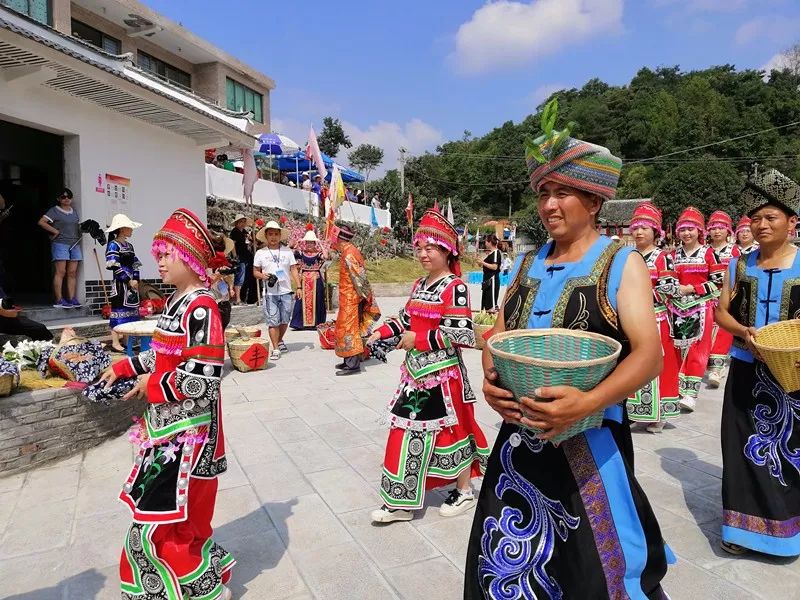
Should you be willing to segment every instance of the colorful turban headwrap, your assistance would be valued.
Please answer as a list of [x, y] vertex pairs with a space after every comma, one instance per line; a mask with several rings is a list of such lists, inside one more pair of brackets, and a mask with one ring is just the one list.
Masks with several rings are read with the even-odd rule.
[[743, 207], [746, 215], [750, 217], [758, 210], [768, 205], [776, 206], [791, 216], [797, 216], [798, 205], [800, 204], [800, 185], [777, 170], [763, 167], [759, 165], [754, 165], [740, 197], [740, 203]]
[[545, 107], [541, 116], [543, 135], [527, 143], [526, 161], [532, 189], [537, 192], [545, 182], [552, 181], [608, 199], [615, 197], [623, 161], [612, 154], [607, 148], [574, 138], [569, 136], [569, 130], [575, 124], [570, 124], [559, 132], [554, 129], [558, 105], [557, 100], [553, 99]]
[[536, 192], [546, 181], [552, 181], [590, 193], [595, 194], [605, 199], [614, 199], [622, 166], [622, 160], [611, 154], [607, 148], [569, 137], [560, 149], [553, 151], [550, 139], [539, 146], [547, 161], [544, 165], [531, 158], [527, 159], [531, 186]]

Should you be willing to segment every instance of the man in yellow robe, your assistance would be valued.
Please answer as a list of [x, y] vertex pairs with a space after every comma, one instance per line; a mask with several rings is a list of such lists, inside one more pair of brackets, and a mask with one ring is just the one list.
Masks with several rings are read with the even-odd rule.
[[340, 229], [334, 249], [339, 253], [340, 270], [339, 285], [339, 306], [335, 331], [336, 344], [335, 353], [345, 360], [336, 365], [336, 375], [350, 375], [361, 371], [360, 365], [364, 351], [364, 339], [369, 333], [370, 328], [380, 317], [380, 311], [374, 300], [370, 284], [367, 278], [364, 259], [360, 252], [351, 242], [354, 235], [353, 231], [344, 226]]

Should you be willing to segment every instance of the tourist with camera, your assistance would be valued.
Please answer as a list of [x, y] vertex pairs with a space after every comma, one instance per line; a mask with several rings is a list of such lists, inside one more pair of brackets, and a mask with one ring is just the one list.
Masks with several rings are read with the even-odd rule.
[[266, 321], [273, 349], [271, 355], [272, 360], [280, 358], [281, 353], [288, 350], [283, 340], [292, 314], [293, 303], [295, 295], [300, 293], [300, 285], [294, 253], [289, 249], [281, 245], [282, 228], [276, 221], [270, 221], [256, 234], [256, 239], [266, 244], [254, 254], [253, 274], [256, 279], [265, 281], [264, 308]]

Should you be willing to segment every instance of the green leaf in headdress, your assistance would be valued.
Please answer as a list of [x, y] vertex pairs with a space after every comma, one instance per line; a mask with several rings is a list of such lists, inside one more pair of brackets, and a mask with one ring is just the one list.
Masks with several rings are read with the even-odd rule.
[[559, 154], [562, 147], [569, 139], [571, 130], [577, 126], [574, 122], [570, 122], [560, 131], [555, 130], [555, 125], [558, 114], [558, 103], [557, 98], [552, 98], [545, 106], [542, 112], [540, 119], [542, 134], [534, 140], [526, 139], [526, 158], [533, 158], [541, 164], [548, 162], [548, 158], [543, 153], [542, 148], [545, 144], [549, 145], [548, 152], [549, 157], [553, 157]]

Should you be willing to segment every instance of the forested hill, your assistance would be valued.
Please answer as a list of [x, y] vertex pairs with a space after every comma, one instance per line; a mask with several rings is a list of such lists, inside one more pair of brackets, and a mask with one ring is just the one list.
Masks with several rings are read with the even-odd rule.
[[[678, 67], [644, 68], [626, 86], [610, 86], [595, 78], [581, 88], [556, 92], [559, 103], [559, 126], [574, 120], [573, 136], [606, 146], [625, 160], [618, 198], [654, 197], [665, 212], [666, 221], [673, 221], [681, 208], [692, 202], [707, 214], [718, 207], [736, 213], [736, 199], [749, 165], [755, 161], [778, 168], [791, 177], [800, 180], [800, 125], [786, 126], [800, 121], [800, 76], [789, 71], [774, 71], [766, 81], [762, 72], [751, 70], [739, 71], [728, 65], [684, 73]], [[529, 115], [520, 123], [507, 122], [485, 135], [477, 138], [466, 131], [462, 139], [443, 144], [433, 153], [411, 158], [406, 165], [406, 188], [414, 193], [417, 206], [431, 205], [434, 199], [452, 198], [457, 217], [467, 218], [467, 214], [507, 216], [510, 202], [516, 217], [525, 222], [532, 213], [532, 195], [526, 183], [523, 142], [526, 135], [535, 136], [539, 130], [538, 115]], [[406, 200], [400, 198], [397, 172], [391, 172], [375, 185], [392, 201], [396, 219], [401, 217]], [[740, 138], [689, 152], [677, 152], [732, 138]]]

